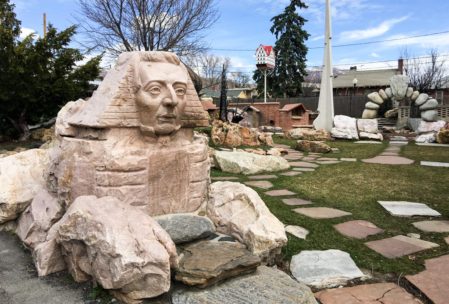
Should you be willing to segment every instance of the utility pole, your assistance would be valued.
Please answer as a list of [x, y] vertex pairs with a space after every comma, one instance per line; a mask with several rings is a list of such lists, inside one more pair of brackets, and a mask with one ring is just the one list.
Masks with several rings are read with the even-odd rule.
[[332, 37], [331, 30], [331, 25], [330, 0], [326, 0], [326, 8], [325, 31], [325, 44], [322, 74], [318, 107], [319, 114], [313, 123], [316, 130], [317, 129], [324, 129], [330, 132], [333, 126], [334, 109], [333, 96], [333, 79], [332, 56], [332, 52], [331, 41]]
[[46, 37], [47, 29], [46, 13], [43, 13], [43, 35], [44, 39]]

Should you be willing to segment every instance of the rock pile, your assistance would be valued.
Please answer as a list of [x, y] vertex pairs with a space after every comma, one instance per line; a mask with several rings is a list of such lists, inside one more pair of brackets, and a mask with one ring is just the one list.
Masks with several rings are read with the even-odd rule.
[[258, 146], [262, 145], [273, 146], [273, 142], [271, 134], [262, 132], [255, 128], [251, 128], [240, 126], [239, 124], [229, 123], [218, 120], [214, 120], [212, 124], [211, 139], [214, 144], [217, 145], [229, 147], [248, 146]]
[[377, 119], [358, 119], [342, 115], [336, 115], [334, 118], [334, 128], [332, 128], [331, 133], [332, 137], [337, 138], [354, 140], [363, 139], [378, 140], [383, 141], [383, 136], [378, 129], [378, 124]]
[[432, 122], [428, 122], [421, 120], [418, 125], [416, 132], [418, 133], [418, 136], [414, 140], [418, 143], [433, 143], [437, 141], [437, 134], [440, 134], [440, 139], [439, 143], [445, 143], [440, 141], [443, 141], [445, 129], [446, 122], [443, 120], [436, 121]]

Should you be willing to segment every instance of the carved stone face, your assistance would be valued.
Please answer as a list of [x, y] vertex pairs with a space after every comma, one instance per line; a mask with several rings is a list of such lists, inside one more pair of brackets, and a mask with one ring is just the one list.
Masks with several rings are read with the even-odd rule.
[[156, 62], [144, 62], [139, 65], [139, 74], [141, 86], [136, 96], [136, 101], [139, 112], [141, 125], [140, 128], [143, 134], [150, 135], [169, 135], [180, 129], [181, 125], [181, 116], [183, 115], [186, 102], [186, 97], [188, 77], [188, 73], [180, 66], [172, 63]]

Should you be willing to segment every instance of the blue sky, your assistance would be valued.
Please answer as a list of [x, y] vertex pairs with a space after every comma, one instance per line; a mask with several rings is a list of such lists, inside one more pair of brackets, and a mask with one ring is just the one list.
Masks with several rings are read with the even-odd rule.
[[[336, 67], [346, 69], [351, 65], [357, 65], [358, 69], [364, 69], [396, 67], [396, 60], [406, 47], [411, 56], [426, 56], [431, 48], [437, 49], [444, 59], [449, 59], [449, 1], [443, 0], [332, 0], [332, 9], [333, 45], [357, 44], [349, 47], [333, 47], [333, 62]], [[255, 63], [254, 53], [259, 44], [274, 45], [275, 39], [270, 30], [272, 17], [282, 12], [290, 0], [216, 0], [216, 4], [221, 16], [214, 26], [207, 32], [205, 40], [214, 54], [231, 58], [231, 71], [253, 71]], [[79, 9], [76, 0], [11, 0], [16, 6], [16, 12], [25, 31], [32, 30], [42, 33], [42, 13], [47, 12], [47, 20], [60, 30], [76, 22], [75, 17]], [[324, 23], [324, 0], [303, 0], [310, 8], [298, 12], [308, 20], [305, 27], [311, 36], [307, 42], [309, 49], [307, 66], [318, 66], [322, 65]], [[441, 32], [448, 32], [438, 35], [422, 36]], [[385, 41], [377, 43], [359, 44], [373, 41]], [[420, 36], [415, 38], [401, 39], [412, 36]], [[392, 41], [383, 40], [399, 39]], [[76, 39], [82, 39], [81, 35]]]

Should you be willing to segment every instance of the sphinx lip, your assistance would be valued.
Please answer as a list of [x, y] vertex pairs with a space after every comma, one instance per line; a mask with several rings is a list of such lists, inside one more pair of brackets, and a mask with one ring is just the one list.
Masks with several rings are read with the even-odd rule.
[[176, 115], [172, 114], [163, 114], [165, 115], [160, 115], [157, 117], [159, 121], [164, 122], [172, 122], [175, 118], [176, 120]]

